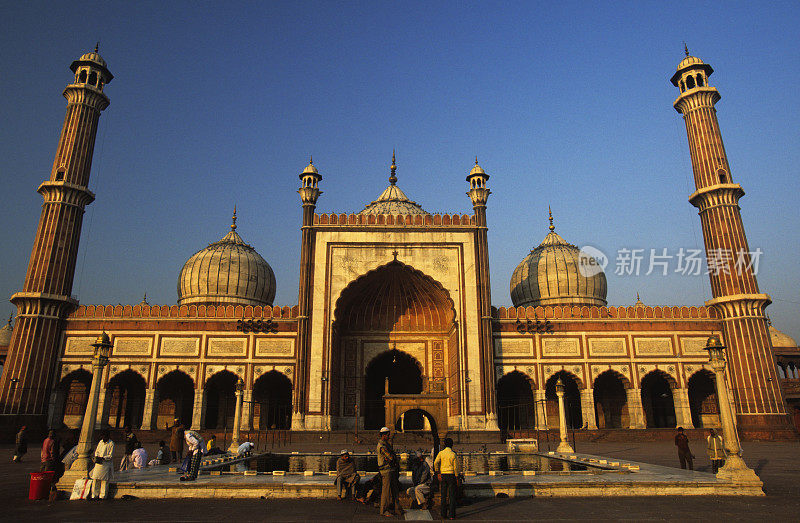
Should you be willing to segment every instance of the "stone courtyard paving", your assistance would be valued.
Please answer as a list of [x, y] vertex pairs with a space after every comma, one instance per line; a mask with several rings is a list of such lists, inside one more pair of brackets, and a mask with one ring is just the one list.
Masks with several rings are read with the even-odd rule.
[[[534, 498], [482, 499], [458, 508], [459, 519], [480, 520], [558, 520], [562, 521], [613, 520], [706, 520], [795, 521], [800, 519], [800, 443], [744, 443], [745, 459], [759, 474], [764, 482], [765, 497], [693, 496], [686, 497]], [[0, 486], [2, 486], [0, 516], [5, 521], [29, 521], [49, 518], [61, 521], [244, 521], [270, 520], [277, 521], [379, 520], [377, 509], [356, 503], [325, 499], [276, 500], [246, 499], [170, 499], [158, 500], [148, 499], [87, 502], [83, 501], [35, 502], [27, 501], [28, 473], [38, 469], [38, 446], [33, 444], [23, 464], [11, 463], [10, 447], [0, 448]], [[666, 442], [649, 443], [579, 443], [575, 451], [666, 466], [677, 466], [677, 458], [673, 444]], [[697, 458], [697, 470], [707, 471], [709, 465], [699, 441], [691, 447]], [[437, 520], [438, 506], [432, 514]]]

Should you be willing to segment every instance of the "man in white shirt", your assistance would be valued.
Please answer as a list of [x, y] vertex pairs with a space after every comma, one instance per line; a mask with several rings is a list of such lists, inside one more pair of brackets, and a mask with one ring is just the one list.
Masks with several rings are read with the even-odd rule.
[[146, 451], [139, 442], [138, 447], [132, 452], [133, 467], [137, 469], [144, 469], [147, 465], [147, 460], [148, 456]]

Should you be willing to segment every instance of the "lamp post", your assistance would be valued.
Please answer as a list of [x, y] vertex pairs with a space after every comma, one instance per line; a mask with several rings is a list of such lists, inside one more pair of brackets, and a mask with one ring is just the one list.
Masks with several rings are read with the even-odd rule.
[[92, 461], [90, 457], [96, 420], [103, 369], [107, 365], [112, 346], [108, 335], [104, 330], [93, 345], [94, 349], [94, 355], [92, 361], [92, 381], [87, 405], [83, 420], [81, 432], [77, 450], [78, 457], [69, 470], [85, 475], [92, 467]]
[[228, 450], [230, 452], [236, 452], [240, 444], [239, 439], [240, 435], [241, 417], [244, 383], [241, 378], [237, 381], [235, 390], [236, 400], [236, 406], [233, 431], [231, 444]]
[[565, 409], [564, 401], [565, 391], [565, 386], [560, 376], [555, 385], [556, 393], [558, 398], [559, 418], [559, 424], [560, 442], [556, 450], [557, 452], [566, 453], [574, 453], [573, 449], [569, 444], [567, 440], [567, 435]]
[[729, 399], [728, 390], [725, 380], [725, 369], [726, 365], [725, 348], [718, 335], [713, 335], [708, 338], [705, 349], [709, 352], [710, 363], [714, 371], [724, 443], [727, 456], [725, 464], [717, 473], [717, 477], [743, 483], [761, 482], [755, 472], [747, 466], [741, 456], [742, 453]]

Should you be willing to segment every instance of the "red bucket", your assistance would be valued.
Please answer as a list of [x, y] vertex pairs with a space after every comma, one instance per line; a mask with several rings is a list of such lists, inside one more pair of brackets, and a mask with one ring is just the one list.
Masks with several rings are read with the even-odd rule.
[[29, 500], [39, 500], [48, 499], [51, 484], [55, 473], [49, 470], [48, 472], [35, 472], [30, 474]]

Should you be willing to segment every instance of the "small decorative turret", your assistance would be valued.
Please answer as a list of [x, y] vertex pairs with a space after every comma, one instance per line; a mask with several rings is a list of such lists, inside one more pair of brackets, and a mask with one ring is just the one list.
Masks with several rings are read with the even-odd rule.
[[491, 192], [486, 186], [486, 182], [489, 178], [489, 175], [481, 168], [476, 155], [475, 164], [466, 179], [470, 184], [470, 190], [467, 194], [471, 199], [474, 207], [485, 207], [486, 203]]
[[107, 64], [99, 54], [98, 50], [99, 42], [92, 52], [83, 54], [80, 58], [72, 62], [70, 68], [75, 74], [75, 84], [92, 87], [100, 91], [102, 91], [105, 84], [109, 83], [114, 77], [107, 68]]
[[315, 166], [313, 164], [313, 157], [311, 157], [308, 165], [299, 176], [302, 182], [302, 186], [298, 191], [301, 197], [301, 200], [304, 206], [309, 205], [315, 206], [317, 200], [322, 191], [319, 190], [318, 183], [322, 178]]
[[[685, 58], [679, 63], [676, 73], [672, 76], [671, 81], [683, 93], [699, 88], [708, 88], [708, 78], [714, 71], [712, 67], [699, 58], [690, 55], [688, 49], [684, 43]], [[718, 93], [715, 102], [720, 98]]]

